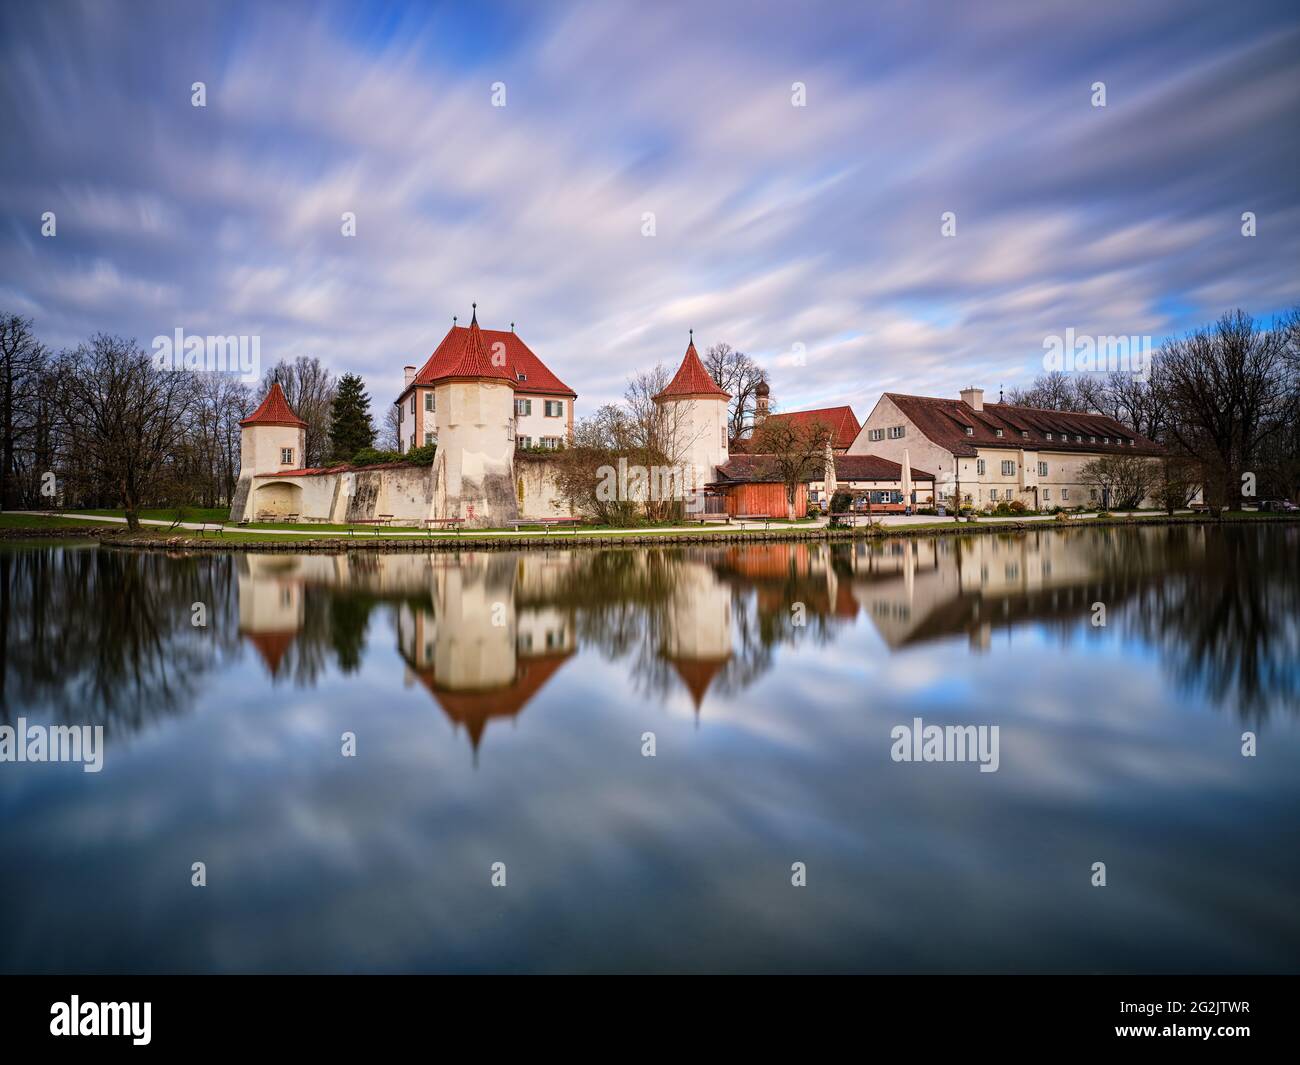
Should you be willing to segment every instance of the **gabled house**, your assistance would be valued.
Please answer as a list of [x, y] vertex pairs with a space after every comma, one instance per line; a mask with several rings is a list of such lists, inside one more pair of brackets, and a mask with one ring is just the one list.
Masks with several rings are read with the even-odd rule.
[[[572, 433], [577, 393], [557, 377], [514, 331], [513, 322], [509, 331], [479, 329], [492, 375], [509, 381], [514, 391], [513, 402], [515, 443], [518, 448], [563, 446]], [[469, 339], [470, 327], [453, 326], [418, 372], [414, 366], [406, 366], [404, 386], [396, 401], [399, 414], [399, 437], [403, 453], [415, 447], [437, 442], [444, 420], [439, 418], [435, 385], [446, 378], [459, 361]]]
[[951, 501], [959, 488], [962, 500], [976, 507], [1019, 500], [1032, 509], [1110, 504], [1081, 480], [1080, 470], [1086, 463], [1103, 455], [1162, 456], [1162, 447], [1106, 415], [1037, 409], [1003, 403], [983, 403], [983, 389], [969, 388], [953, 399], [886, 393], [881, 396], [848, 451], [848, 455], [873, 454], [900, 461], [906, 450], [918, 464], [934, 472], [939, 501]]

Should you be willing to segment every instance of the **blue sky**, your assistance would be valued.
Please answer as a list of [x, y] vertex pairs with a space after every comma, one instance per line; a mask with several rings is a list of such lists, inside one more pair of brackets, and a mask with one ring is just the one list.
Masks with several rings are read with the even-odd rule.
[[[1047, 334], [1167, 335], [1239, 306], [1265, 316], [1300, 302], [1300, 12], [1293, 3], [1090, 3], [220, 4], [0, 3], [0, 309], [31, 315], [50, 346], [74, 345], [97, 329], [150, 339], [174, 332], [260, 335], [264, 361], [306, 353], [365, 376], [379, 407], [397, 395], [404, 363], [422, 364], [452, 320], [477, 300], [483, 325], [517, 330], [580, 396], [579, 415], [620, 394], [628, 374], [680, 358], [689, 327], [705, 345], [724, 339], [762, 362], [780, 408], [851, 402], [861, 418], [884, 389], [947, 395], [968, 384], [1015, 386], [1040, 373]], [[191, 107], [192, 82], [206, 82], [207, 108]], [[56, 212], [57, 237], [40, 236], [42, 212]], [[1241, 236], [1242, 212], [1256, 212], [1258, 236]], [[957, 236], [940, 236], [944, 211], [957, 213]], [[1093, 82], [1106, 83], [1107, 107], [1091, 106]], [[341, 214], [355, 212], [357, 236], [341, 236]], [[807, 106], [791, 106], [792, 83], [806, 84]], [[506, 107], [492, 107], [492, 83], [506, 84]], [[655, 236], [642, 236], [644, 212], [655, 213]]]

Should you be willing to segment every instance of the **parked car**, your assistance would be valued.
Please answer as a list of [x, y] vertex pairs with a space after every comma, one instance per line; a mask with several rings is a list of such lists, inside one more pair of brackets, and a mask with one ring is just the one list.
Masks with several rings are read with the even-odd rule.
[[1265, 500], [1260, 503], [1259, 508], [1260, 510], [1272, 512], [1293, 512], [1300, 511], [1300, 507], [1289, 500]]

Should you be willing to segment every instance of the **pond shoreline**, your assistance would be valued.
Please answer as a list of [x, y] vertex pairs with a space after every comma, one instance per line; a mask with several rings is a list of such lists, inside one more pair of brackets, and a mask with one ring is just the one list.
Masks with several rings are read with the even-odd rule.
[[308, 553], [339, 554], [360, 550], [421, 552], [432, 551], [557, 549], [579, 547], [600, 549], [621, 546], [668, 546], [747, 543], [826, 542], [1018, 533], [1039, 530], [1063, 531], [1100, 527], [1221, 526], [1231, 524], [1300, 524], [1300, 515], [1232, 516], [1218, 519], [1197, 515], [1133, 518], [1096, 518], [1038, 522], [1012, 521], [989, 524], [954, 522], [942, 525], [871, 527], [831, 529], [680, 533], [572, 534], [555, 533], [543, 536], [473, 536], [427, 538], [339, 537], [263, 542], [225, 539], [221, 537], [142, 536], [125, 533], [117, 528], [3, 530], [0, 539], [98, 539], [103, 546], [127, 549], [174, 551], [242, 551], [297, 554]]

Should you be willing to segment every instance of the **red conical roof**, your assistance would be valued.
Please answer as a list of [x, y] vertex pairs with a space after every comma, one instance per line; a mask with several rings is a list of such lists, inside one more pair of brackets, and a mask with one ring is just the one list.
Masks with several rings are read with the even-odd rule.
[[440, 380], [489, 378], [502, 380], [514, 386], [515, 380], [509, 369], [503, 348], [496, 365], [477, 322], [475, 304], [475, 312], [468, 330], [464, 331], [463, 340], [460, 344], [444, 342], [435, 354], [436, 358], [429, 360], [436, 365], [427, 366], [421, 375], [422, 383], [433, 383]]
[[720, 388], [704, 367], [694, 346], [692, 337], [681, 365], [668, 386], [653, 398], [657, 399], [690, 396], [714, 396], [728, 400], [731, 396]]
[[295, 414], [287, 402], [278, 380], [272, 384], [271, 388], [259, 407], [247, 418], [240, 422], [242, 427], [255, 424], [285, 426], [305, 428], [307, 424]]

